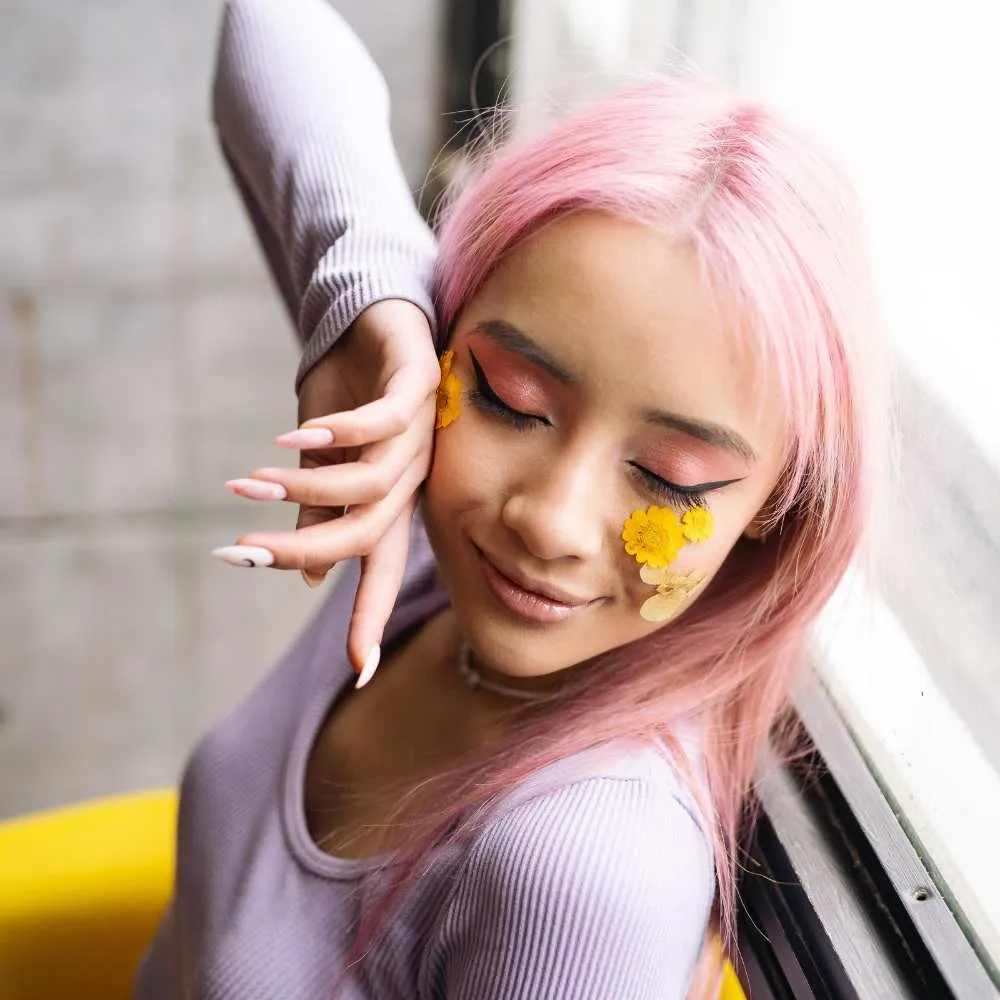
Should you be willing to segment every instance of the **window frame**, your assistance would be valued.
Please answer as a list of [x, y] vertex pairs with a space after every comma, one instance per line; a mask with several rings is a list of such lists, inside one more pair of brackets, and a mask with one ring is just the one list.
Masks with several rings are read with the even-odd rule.
[[993, 1000], [1000, 994], [904, 830], [816, 671], [811, 669], [809, 682], [794, 704], [809, 752], [795, 763], [764, 762], [758, 788], [759, 817], [744, 862], [736, 971], [752, 998], [836, 1000], [947, 997]]

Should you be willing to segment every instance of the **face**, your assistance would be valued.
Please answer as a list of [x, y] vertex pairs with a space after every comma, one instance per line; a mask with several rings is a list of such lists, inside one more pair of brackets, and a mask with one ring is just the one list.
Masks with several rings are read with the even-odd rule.
[[[742, 534], [746, 533], [777, 482], [784, 450], [779, 417], [754, 394], [754, 373], [741, 358], [689, 251], [645, 227], [597, 214], [582, 214], [556, 222], [511, 251], [459, 317], [452, 336], [450, 389], [459, 394], [457, 418], [437, 431], [434, 458], [423, 501], [425, 522], [464, 635], [484, 664], [523, 678], [562, 670], [665, 627], [695, 601]], [[672, 509], [679, 517], [695, 506], [712, 512], [711, 537], [683, 547], [668, 569], [698, 584], [664, 622], [646, 621], [640, 612], [657, 588], [640, 578], [640, 563], [625, 551], [622, 528], [633, 512], [653, 506]]]

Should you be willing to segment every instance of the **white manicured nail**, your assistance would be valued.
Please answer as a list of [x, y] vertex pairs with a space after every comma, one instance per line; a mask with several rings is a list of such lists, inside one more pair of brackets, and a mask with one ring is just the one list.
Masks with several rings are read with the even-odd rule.
[[381, 652], [380, 647], [377, 643], [372, 649], [364, 665], [360, 675], [354, 688], [359, 689], [365, 686], [372, 678], [379, 664]]
[[239, 495], [249, 499], [274, 501], [287, 499], [287, 490], [280, 484], [249, 478], [243, 478], [229, 481], [225, 483], [226, 488]]
[[212, 551], [212, 555], [231, 565], [251, 568], [272, 566], [274, 562], [274, 554], [269, 550], [262, 547], [243, 545], [231, 545], [218, 548]]
[[326, 447], [333, 443], [334, 435], [330, 430], [323, 428], [305, 428], [283, 434], [276, 439], [276, 443], [281, 446], [299, 449], [306, 449]]

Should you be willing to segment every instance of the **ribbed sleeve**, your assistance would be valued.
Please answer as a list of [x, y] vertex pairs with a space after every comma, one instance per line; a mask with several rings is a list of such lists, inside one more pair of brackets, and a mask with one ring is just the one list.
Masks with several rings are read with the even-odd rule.
[[326, 0], [228, 0], [224, 9], [213, 89], [213, 112], [220, 141], [278, 285], [293, 316], [305, 349], [295, 385], [366, 307], [384, 298], [403, 298], [416, 304], [435, 322], [430, 286], [436, 249], [433, 235], [417, 212], [393, 145], [388, 125], [389, 97], [383, 77], [358, 39]]
[[518, 807], [489, 826], [471, 852], [458, 882], [435, 949], [436, 979], [444, 984], [440, 994], [450, 1000], [678, 1000], [686, 994], [707, 921], [713, 890], [713, 870], [703, 832], [685, 806], [662, 786], [640, 779], [602, 777], [582, 781]]

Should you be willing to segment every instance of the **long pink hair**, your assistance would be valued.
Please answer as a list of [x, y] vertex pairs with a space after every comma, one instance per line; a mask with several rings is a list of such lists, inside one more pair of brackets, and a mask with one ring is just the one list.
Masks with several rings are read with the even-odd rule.
[[[499, 151], [451, 204], [439, 228], [437, 307], [444, 336], [505, 254], [548, 223], [575, 212], [601, 212], [639, 222], [695, 248], [703, 275], [728, 317], [740, 350], [755, 366], [762, 390], [782, 402], [787, 433], [786, 467], [765, 510], [765, 540], [741, 539], [708, 589], [675, 623], [593, 662], [564, 702], [528, 715], [503, 752], [490, 752], [447, 776], [451, 806], [415, 837], [401, 880], [363, 920], [355, 956], [361, 955], [392, 906], [437, 846], [471, 834], [508, 789], [560, 758], [617, 738], [656, 738], [670, 746], [702, 808], [714, 847], [717, 893], [711, 930], [732, 947], [738, 854], [756, 762], [785, 713], [806, 659], [809, 628], [859, 548], [877, 474], [881, 372], [866, 254], [853, 192], [814, 143], [758, 105], [740, 100], [704, 81], [685, 76], [658, 78], [571, 114], [539, 137], [513, 142]], [[697, 766], [686, 759], [674, 738], [680, 721], [696, 721], [704, 737]], [[706, 997], [713, 989], [705, 978], [691, 993]]]

